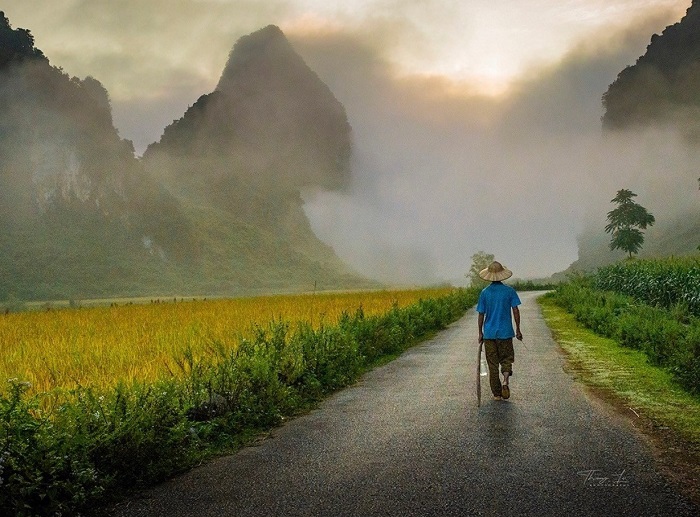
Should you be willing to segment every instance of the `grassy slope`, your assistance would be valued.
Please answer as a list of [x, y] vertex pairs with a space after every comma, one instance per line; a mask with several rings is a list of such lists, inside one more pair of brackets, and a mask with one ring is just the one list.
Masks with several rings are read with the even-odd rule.
[[634, 426], [643, 432], [653, 443], [661, 466], [670, 477], [680, 484], [695, 501], [700, 504], [700, 407], [700, 398], [690, 395], [674, 382], [670, 373], [649, 364], [644, 353], [620, 347], [612, 340], [601, 337], [580, 325], [572, 316], [545, 296], [539, 299], [543, 314], [556, 340], [567, 354], [571, 370], [581, 380], [633, 421]]
[[310, 290], [315, 286], [319, 289], [377, 288], [380, 284], [365, 279], [352, 272], [338, 259], [330, 248], [326, 248], [313, 234], [310, 229], [302, 235], [283, 232], [277, 235], [263, 225], [256, 226], [243, 222], [227, 211], [181, 199], [187, 218], [194, 224], [195, 246], [200, 251], [196, 270], [192, 271], [198, 283], [200, 293], [252, 293], [268, 291], [278, 292]]
[[163, 260], [155, 249], [151, 254], [144, 248], [139, 235], [129, 231], [118, 222], [95, 220], [93, 224], [83, 224], [79, 221], [38, 225], [10, 235], [0, 235], [0, 244], [4, 252], [0, 254], [0, 306], [10, 293], [22, 300], [53, 300], [148, 296], [237, 295], [308, 291], [314, 290], [378, 288], [379, 284], [350, 271], [331, 250], [316, 239], [311, 230], [297, 234], [283, 231], [277, 234], [264, 227], [244, 223], [227, 211], [183, 201], [184, 212], [192, 228], [191, 237], [181, 243], [181, 248], [190, 250], [190, 260], [179, 260], [168, 255]]

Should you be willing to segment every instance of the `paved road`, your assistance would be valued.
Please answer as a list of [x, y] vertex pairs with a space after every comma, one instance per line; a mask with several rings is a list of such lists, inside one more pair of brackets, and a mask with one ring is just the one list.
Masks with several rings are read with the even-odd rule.
[[144, 496], [119, 507], [117, 516], [403, 516], [602, 516], [667, 516], [698, 515], [698, 509], [672, 491], [655, 468], [650, 452], [628, 423], [588, 396], [562, 369], [563, 359], [539, 313], [533, 293], [524, 293], [522, 310], [524, 346], [517, 344], [511, 401], [492, 401], [485, 379], [483, 407], [477, 409], [474, 388], [476, 360], [476, 317], [473, 311], [432, 340], [409, 351], [395, 361], [366, 375], [358, 384], [332, 396], [316, 410], [274, 431], [272, 438], [229, 457], [223, 457], [147, 492]]

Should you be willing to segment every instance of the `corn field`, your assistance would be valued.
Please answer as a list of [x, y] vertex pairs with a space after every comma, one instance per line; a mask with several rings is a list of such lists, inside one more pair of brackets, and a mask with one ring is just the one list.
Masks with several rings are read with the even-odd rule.
[[649, 260], [638, 260], [622, 262], [600, 269], [595, 276], [595, 286], [599, 289], [627, 295], [647, 304], [664, 308], [670, 308], [681, 304], [691, 316], [700, 317], [700, 259], [690, 257]]
[[250, 339], [257, 328], [266, 326], [270, 321], [283, 321], [292, 324], [303, 322], [317, 328], [320, 324], [335, 325], [343, 313], [353, 313], [360, 307], [367, 316], [383, 314], [394, 306], [404, 307], [422, 299], [434, 298], [448, 293], [450, 289], [414, 290], [272, 296], [236, 299], [180, 301], [176, 302], [54, 310], [0, 315], [0, 393], [7, 388], [6, 378], [31, 383], [30, 393], [48, 392], [56, 388], [71, 389], [78, 386], [105, 388], [120, 382], [148, 382], [181, 374], [180, 361], [185, 354], [196, 360], [223, 350], [233, 349], [243, 339]]

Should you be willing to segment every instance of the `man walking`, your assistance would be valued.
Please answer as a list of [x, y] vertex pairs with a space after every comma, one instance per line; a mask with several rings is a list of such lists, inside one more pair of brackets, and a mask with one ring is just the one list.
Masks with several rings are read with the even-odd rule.
[[[520, 328], [520, 314], [518, 306], [522, 303], [513, 288], [502, 283], [502, 281], [512, 276], [512, 272], [494, 260], [487, 268], [482, 270], [478, 276], [492, 283], [481, 291], [477, 305], [479, 336], [479, 344], [484, 344], [486, 358], [488, 365], [490, 386], [495, 400], [507, 399], [510, 397], [509, 378], [512, 374], [512, 365], [514, 359], [513, 336], [522, 341], [523, 337]], [[499, 374], [499, 366], [503, 379], [502, 383]], [[514, 318], [515, 324], [515, 331], [512, 322]], [[511, 320], [511, 310], [513, 315]]]

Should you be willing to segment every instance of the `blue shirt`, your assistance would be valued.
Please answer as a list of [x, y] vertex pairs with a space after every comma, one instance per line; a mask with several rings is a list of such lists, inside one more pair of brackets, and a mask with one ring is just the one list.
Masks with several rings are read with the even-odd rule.
[[515, 337], [515, 333], [513, 327], [511, 314], [512, 308], [517, 307], [521, 302], [515, 290], [515, 289], [500, 282], [492, 282], [489, 286], [482, 290], [480, 294], [477, 306], [477, 311], [485, 315], [483, 329], [483, 333], [484, 339], [507, 339]]

